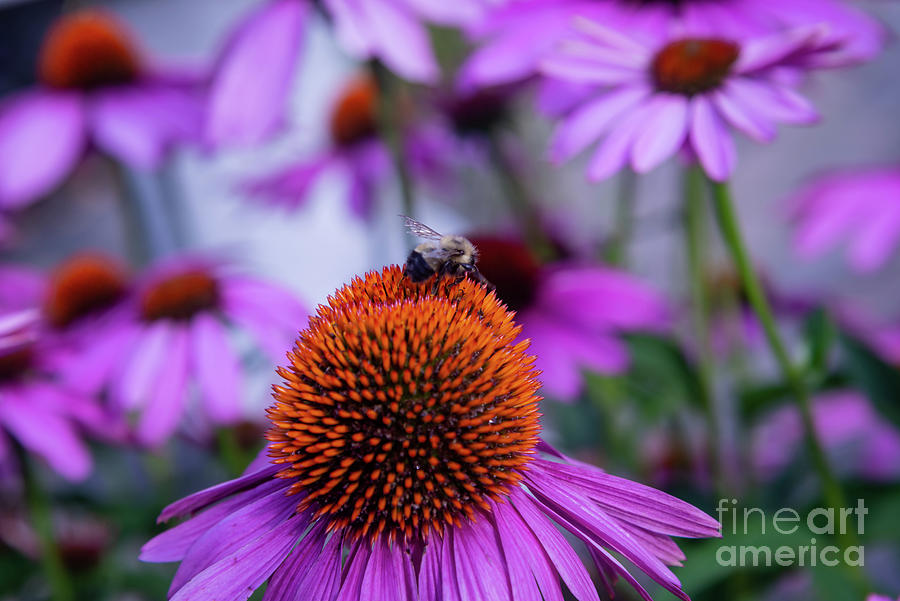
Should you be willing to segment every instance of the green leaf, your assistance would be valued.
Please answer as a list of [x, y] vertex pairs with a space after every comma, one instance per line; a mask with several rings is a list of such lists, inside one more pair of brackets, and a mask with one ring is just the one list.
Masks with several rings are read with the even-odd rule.
[[900, 428], [900, 370], [885, 362], [863, 343], [845, 333], [841, 338], [842, 347], [845, 353], [847, 370], [851, 382], [865, 393], [882, 415]]
[[807, 366], [809, 371], [816, 373], [824, 373], [828, 368], [828, 360], [837, 336], [837, 330], [826, 309], [820, 308], [807, 315], [803, 325], [804, 337], [807, 345], [808, 353]]
[[626, 337], [629, 344], [632, 360], [631, 368], [626, 377], [630, 393], [639, 400], [657, 405], [656, 409], [664, 413], [680, 410], [686, 405], [702, 409], [702, 393], [697, 372], [682, 348], [673, 340], [665, 337], [647, 334], [631, 334]]

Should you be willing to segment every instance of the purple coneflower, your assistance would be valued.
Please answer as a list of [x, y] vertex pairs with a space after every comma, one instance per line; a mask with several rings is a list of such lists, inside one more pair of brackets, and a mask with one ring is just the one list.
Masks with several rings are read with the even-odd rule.
[[43, 362], [47, 350], [42, 343], [40, 334], [39, 313], [33, 309], [3, 314], [0, 318], [0, 464], [15, 460], [9, 436], [26, 450], [42, 458], [59, 474], [70, 480], [81, 480], [88, 476], [92, 467], [92, 461], [87, 447], [81, 438], [80, 427], [99, 429], [104, 425], [104, 417], [93, 400], [66, 389], [49, 376]]
[[583, 17], [652, 45], [668, 38], [669, 32], [687, 29], [704, 36], [723, 36], [729, 39], [740, 40], [767, 35], [798, 27], [825, 25], [832, 48], [818, 60], [823, 64], [841, 65], [873, 58], [883, 47], [887, 31], [876, 21], [858, 9], [838, 0], [804, 0], [785, 2], [774, 0], [640, 0], [509, 0], [469, 26], [469, 33], [482, 44], [462, 68], [461, 79], [464, 86], [486, 86], [507, 83], [535, 75], [540, 61], [569, 35], [570, 26], [576, 17]]
[[803, 258], [817, 257], [843, 240], [848, 243], [848, 260], [853, 269], [862, 272], [874, 271], [885, 264], [900, 243], [900, 168], [868, 168], [830, 174], [815, 180], [798, 192], [791, 203], [795, 226], [794, 249]]
[[[900, 478], [900, 431], [880, 418], [868, 399], [858, 392], [848, 390], [824, 393], [814, 400], [812, 409], [817, 434], [836, 468], [844, 473], [875, 481], [895, 481]], [[800, 416], [795, 407], [783, 407], [767, 417], [753, 432], [753, 457], [755, 470], [764, 477], [771, 477], [781, 472], [801, 448], [804, 434]]]
[[832, 44], [821, 28], [808, 28], [745, 41], [708, 37], [678, 36], [652, 44], [645, 44], [582, 18], [576, 25], [580, 34], [542, 62], [544, 73], [561, 79], [604, 86], [567, 116], [554, 135], [552, 154], [555, 161], [568, 159], [598, 140], [602, 140], [589, 165], [588, 174], [593, 181], [607, 178], [628, 164], [637, 172], [648, 172], [684, 147], [697, 158], [710, 178], [722, 182], [730, 177], [736, 162], [736, 151], [731, 129], [737, 129], [758, 142], [769, 142], [775, 137], [777, 123], [807, 124], [819, 118], [809, 101], [797, 93], [792, 85], [796, 78], [786, 77], [784, 71], [803, 67]]
[[140, 56], [130, 36], [115, 18], [103, 12], [81, 11], [63, 17], [48, 31], [39, 59], [39, 87], [6, 99], [0, 108], [0, 208], [13, 209], [23, 207], [53, 190], [75, 166], [89, 146], [94, 146], [125, 164], [142, 169], [156, 168], [173, 144], [194, 139], [199, 129], [202, 100], [197, 82], [187, 75], [152, 70]]
[[621, 373], [629, 367], [629, 356], [626, 344], [618, 336], [624, 331], [664, 331], [670, 324], [670, 314], [663, 296], [629, 274], [609, 268], [577, 265], [541, 265], [524, 245], [514, 239], [476, 235], [468, 237], [479, 250], [479, 269], [497, 289], [497, 295], [515, 313], [522, 330], [521, 337], [530, 339], [537, 366], [542, 372], [543, 392], [551, 399], [568, 402], [575, 401], [583, 386], [583, 370], [593, 370], [607, 374]]
[[[198, 411], [186, 405], [194, 384], [202, 406], [203, 421], [216, 425], [237, 423], [242, 417], [240, 399], [242, 364], [231, 329], [245, 329], [276, 362], [282, 357], [285, 341], [291, 338], [308, 312], [287, 291], [273, 284], [230, 272], [221, 265], [191, 258], [180, 258], [152, 270], [94, 336], [90, 344], [59, 363], [59, 372], [73, 388], [105, 394], [115, 410], [140, 413], [136, 431], [138, 442], [151, 446], [160, 445], [176, 429], [184, 414], [194, 414]], [[87, 297], [90, 290], [107, 288], [109, 281], [100, 270], [81, 270], [73, 273], [73, 285]]]
[[[246, 193], [269, 204], [294, 210], [305, 205], [311, 197], [312, 190], [321, 175], [330, 170], [342, 171], [347, 182], [347, 195], [349, 207], [354, 214], [362, 218], [370, 217], [374, 208], [378, 186], [392, 173], [389, 150], [378, 135], [377, 114], [378, 91], [372, 78], [363, 74], [350, 82], [337, 98], [329, 117], [329, 143], [315, 157], [294, 164], [278, 172], [250, 182], [245, 187]], [[436, 168], [430, 158], [430, 140], [413, 132], [405, 136], [406, 153], [411, 170], [416, 174], [430, 175]]]
[[[227, 41], [212, 83], [206, 134], [207, 141], [212, 145], [247, 144], [258, 142], [279, 129], [283, 124], [288, 99], [312, 3], [305, 0], [267, 0], [237, 28]], [[378, 58], [397, 74], [412, 81], [434, 84], [439, 76], [439, 69], [433, 55], [425, 21], [452, 25], [472, 22], [480, 17], [488, 0], [461, 0], [454, 2], [438, 0], [325, 0], [322, 4], [333, 22], [337, 37], [345, 49], [359, 58]]]
[[669, 536], [717, 536], [718, 523], [692, 506], [663, 493], [564, 458], [539, 440], [538, 373], [509, 311], [483, 287], [470, 280], [439, 279], [413, 285], [396, 265], [356, 280], [335, 293], [300, 334], [270, 408], [269, 463], [258, 461], [241, 477], [187, 497], [163, 510], [161, 520], [193, 514], [192, 518], [145, 544], [144, 561], [182, 561], [170, 589], [171, 599], [241, 601], [268, 579], [266, 599], [424, 599], [562, 599], [560, 578], [579, 601], [598, 600], [596, 588], [572, 545], [556, 528], [560, 525], [586, 546], [607, 588], [620, 575], [649, 600], [649, 596], [611, 552], [617, 552], [681, 599], [688, 599], [666, 564], [676, 565], [685, 558]]

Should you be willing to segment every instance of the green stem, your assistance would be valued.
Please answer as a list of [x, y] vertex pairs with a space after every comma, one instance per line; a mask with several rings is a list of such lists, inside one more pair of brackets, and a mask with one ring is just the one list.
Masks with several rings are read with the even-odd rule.
[[550, 259], [554, 256], [553, 246], [542, 228], [530, 196], [518, 175], [504, 148], [498, 132], [492, 131], [488, 136], [488, 142], [490, 157], [506, 198], [510, 212], [519, 223], [529, 245], [539, 258]]
[[615, 228], [605, 253], [607, 262], [615, 266], [626, 266], [628, 262], [628, 246], [632, 236], [634, 225], [634, 208], [637, 178], [633, 171], [627, 169], [620, 172], [618, 179], [618, 188], [616, 197], [615, 214], [614, 220]]
[[244, 459], [244, 455], [236, 439], [234, 429], [223, 427], [218, 429], [216, 434], [219, 452], [231, 476], [236, 477], [242, 473], [246, 466]]
[[378, 124], [380, 134], [390, 152], [400, 185], [402, 209], [404, 215], [414, 217], [414, 189], [412, 179], [407, 167], [408, 163], [404, 146], [402, 119], [402, 112], [399, 108], [401, 103], [397, 81], [391, 72], [378, 60], [372, 60], [369, 64], [378, 89], [379, 104], [378, 109]]
[[31, 520], [40, 545], [41, 562], [45, 575], [50, 586], [54, 601], [72, 601], [74, 597], [73, 588], [56, 544], [53, 529], [51, 507], [50, 501], [33, 471], [31, 462], [26, 451], [17, 441], [13, 440], [13, 444], [17, 453], [21, 469], [26, 498]]
[[685, 172], [684, 193], [684, 225], [691, 305], [691, 319], [698, 346], [698, 382], [708, 423], [709, 435], [708, 451], [710, 464], [717, 490], [724, 494], [727, 490], [727, 477], [723, 468], [721, 436], [721, 421], [714, 391], [715, 366], [710, 333], [710, 303], [705, 277], [708, 242], [702, 173], [695, 167]]
[[[826, 503], [835, 511], [847, 507], [846, 498], [841, 486], [834, 475], [816, 432], [811, 407], [811, 400], [805, 374], [795, 366], [778, 331], [773, 312], [753, 267], [739, 228], [728, 184], [710, 180], [713, 193], [714, 206], [720, 230], [734, 262], [750, 303], [764, 330], [767, 341], [784, 376], [793, 392], [803, 423], [806, 443], [823, 488]], [[840, 537], [844, 548], [856, 544], [856, 536], [849, 531]], [[856, 569], [856, 576], [865, 587], [864, 575]]]

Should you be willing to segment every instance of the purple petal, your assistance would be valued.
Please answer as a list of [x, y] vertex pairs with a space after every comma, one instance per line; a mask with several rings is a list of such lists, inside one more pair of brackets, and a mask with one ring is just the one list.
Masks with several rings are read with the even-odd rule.
[[166, 349], [166, 358], [158, 373], [158, 379], [144, 409], [137, 427], [136, 435], [140, 442], [152, 447], [161, 444], [175, 430], [181, 417], [183, 407], [187, 394], [187, 382], [189, 355], [189, 345], [188, 332], [185, 327], [173, 326], [172, 334]]
[[573, 526], [578, 529], [572, 533], [587, 541], [593, 541], [595, 545], [608, 547], [620, 553], [669, 591], [683, 599], [687, 599], [677, 578], [656, 556], [651, 553], [614, 520], [600, 510], [576, 489], [569, 489], [558, 480], [553, 480], [537, 473], [530, 473], [528, 477], [529, 487], [540, 501], [544, 509], [552, 511], [556, 519], [569, 529]]
[[299, 537], [306, 519], [305, 515], [297, 515], [209, 567], [190, 581], [177, 592], [171, 601], [245, 601], [276, 569], [286, 557]]
[[441, 601], [442, 597], [441, 546], [440, 540], [432, 539], [425, 549], [418, 576], [418, 593], [420, 601]]
[[795, 92], [790, 92], [770, 82], [742, 77], [731, 78], [726, 85], [727, 94], [741, 101], [745, 107], [751, 107], [762, 117], [771, 121], [795, 124], [809, 124], [817, 122], [819, 118], [818, 113], [810, 103]]
[[454, 560], [454, 552], [455, 543], [452, 529], [447, 529], [442, 538], [442, 547], [440, 555], [441, 564], [440, 568], [442, 589], [441, 594], [438, 598], [442, 601], [467, 601], [462, 597], [459, 585], [456, 564]]
[[[358, 19], [361, 24], [357, 28], [367, 33], [369, 54], [380, 58], [391, 69], [404, 78], [421, 83], [434, 83], [440, 75], [439, 68], [432, 53], [429, 35], [423, 24], [402, 4], [379, 0], [355, 0], [356, 11], [351, 18]], [[334, 13], [336, 19], [349, 18], [346, 13]]]
[[140, 329], [129, 325], [124, 325], [114, 331], [108, 332], [79, 352], [67, 357], [58, 367], [57, 372], [65, 385], [75, 391], [90, 395], [97, 395], [108, 384], [116, 369], [134, 346]]
[[[221, 483], [188, 496], [173, 503], [163, 509], [157, 521], [164, 522], [177, 517], [181, 517], [208, 506], [231, 495], [256, 486], [274, 477], [277, 472], [282, 470], [283, 466], [269, 463], [257, 470], [246, 473], [238, 478]], [[291, 484], [287, 481], [278, 479], [286, 488]]]
[[547, 313], [557, 312], [566, 316], [566, 321], [593, 329], [638, 330], [664, 330], [670, 326], [672, 312], [664, 295], [641, 280], [626, 272], [596, 267], [578, 267], [570, 266], [547, 272], [544, 277], [536, 304]]
[[538, 507], [525, 493], [515, 490], [510, 496], [514, 506], [533, 533], [573, 595], [580, 601], [600, 601], [597, 592], [584, 566], [570, 545]]
[[[195, 576], [210, 566], [260, 537], [265, 536], [275, 528], [281, 527], [296, 511], [299, 499], [294, 496], [285, 495], [283, 489], [270, 483], [266, 488], [272, 492], [244, 506], [230, 514], [206, 531], [190, 548], [181, 563], [173, 579], [169, 592], [170, 597]], [[297, 533], [302, 533], [311, 514], [305, 512], [297, 517], [304, 518], [297, 523]]]
[[0, 206], [7, 209], [22, 207], [47, 194], [57, 187], [73, 168], [84, 151], [86, 143], [86, 122], [82, 96], [72, 93], [36, 91], [26, 93], [4, 103], [0, 109]]
[[[890, 257], [895, 249], [900, 238], [900, 207], [895, 204], [882, 210], [870, 220], [862, 225], [856, 235], [855, 241], [850, 245], [849, 256], [850, 262], [853, 268], [861, 272], [870, 272], [882, 266]], [[896, 203], [898, 199], [893, 199]]]
[[585, 149], [602, 135], [619, 119], [649, 95], [649, 90], [643, 86], [637, 87], [629, 86], [603, 95], [596, 99], [586, 103], [567, 117], [557, 129], [551, 144], [551, 159], [558, 162], [569, 159]]
[[293, 165], [285, 170], [276, 172], [248, 182], [243, 187], [247, 194], [273, 206], [280, 206], [290, 210], [296, 210], [305, 206], [310, 199], [312, 190], [319, 177], [333, 162], [333, 154], [325, 154], [304, 162]]
[[512, 597], [516, 601], [542, 601], [541, 590], [545, 589], [543, 598], [549, 601], [562, 599], [558, 584], [551, 565], [531, 533], [508, 503], [491, 503], [492, 509], [491, 515], [496, 523], [496, 531], [499, 538], [508, 568]]
[[598, 148], [591, 160], [588, 167], [588, 177], [593, 181], [600, 181], [609, 177], [624, 167], [629, 157], [632, 145], [636, 137], [640, 132], [648, 113], [652, 106], [648, 101], [643, 104], [635, 107], [627, 113], [620, 123], [615, 126]]
[[294, 0], [275, 0], [267, 2], [239, 27], [226, 47], [211, 86], [205, 139], [211, 146], [244, 145], [258, 143], [279, 129], [283, 124], [308, 12], [307, 3]]
[[632, 523], [654, 532], [670, 535], [695, 538], [718, 535], [719, 525], [717, 521], [691, 505], [663, 492], [626, 479], [613, 476], [591, 466], [554, 462], [538, 459], [533, 464], [535, 470], [585, 489], [593, 500], [605, 510], [618, 519]]
[[488, 601], [510, 601], [510, 592], [507, 581], [508, 573], [503, 554], [498, 546], [492, 526], [486, 517], [482, 517], [476, 521], [468, 524], [462, 528], [453, 529], [456, 576], [462, 599], [476, 599]]
[[150, 325], [141, 333], [130, 353], [124, 360], [121, 372], [116, 375], [111, 395], [115, 403], [121, 408], [134, 409], [146, 403], [158, 380], [158, 375], [165, 365], [166, 355], [174, 335], [172, 324], [162, 321]]
[[746, 107], [739, 95], [729, 94], [727, 86], [724, 90], [717, 90], [712, 95], [712, 100], [716, 108], [730, 124], [754, 140], [763, 143], [771, 142], [777, 134], [774, 125], [768, 120], [761, 117], [751, 108]]
[[342, 538], [338, 535], [327, 537], [323, 526], [317, 526], [312, 529], [293, 551], [283, 565], [276, 570], [268, 584], [263, 601], [333, 601], [340, 587], [341, 571]]
[[357, 543], [355, 548], [351, 553], [345, 565], [345, 577], [338, 595], [335, 601], [359, 601], [362, 593], [362, 583], [370, 558], [371, 553], [366, 543]]
[[92, 462], [87, 448], [79, 438], [71, 424], [50, 408], [43, 406], [39, 398], [33, 398], [26, 387], [14, 393], [11, 389], [0, 390], [0, 421], [6, 428], [27, 450], [40, 456], [56, 471], [67, 479], [75, 481], [82, 480], [90, 473]]
[[699, 95], [691, 99], [691, 120], [690, 138], [691, 144], [701, 164], [709, 177], [717, 181], [726, 181], [733, 171], [736, 161], [736, 151], [731, 134], [722, 122], [715, 109], [706, 97]]
[[241, 386], [241, 367], [238, 358], [225, 333], [224, 326], [215, 318], [206, 314], [201, 314], [193, 319], [190, 328], [190, 344], [192, 370], [195, 374], [204, 406], [210, 418], [214, 423], [227, 424], [237, 421], [241, 416], [240, 396]]
[[359, 601], [414, 601], [418, 599], [415, 582], [412, 578], [413, 569], [409, 557], [402, 549], [397, 547], [392, 548], [384, 541], [376, 543], [367, 563], [361, 586]]
[[270, 495], [273, 490], [285, 488], [285, 483], [273, 480], [255, 488], [243, 491], [221, 502], [186, 521], [158, 535], [149, 541], [142, 547], [140, 557], [141, 561], [157, 563], [181, 561], [195, 542], [218, 523], [241, 508], [264, 496]]
[[97, 146], [120, 161], [135, 168], [149, 170], [158, 168], [173, 143], [195, 140], [198, 134], [201, 115], [200, 99], [191, 91], [158, 84], [148, 84], [143, 86], [116, 88], [97, 93], [90, 106], [90, 118], [93, 137]]

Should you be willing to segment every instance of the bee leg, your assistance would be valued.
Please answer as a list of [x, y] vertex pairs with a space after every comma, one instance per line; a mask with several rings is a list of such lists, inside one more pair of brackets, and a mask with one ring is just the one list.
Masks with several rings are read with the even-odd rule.
[[479, 271], [475, 265], [463, 264], [456, 264], [455, 273], [458, 277], [467, 277], [484, 286], [490, 291], [495, 290], [495, 286], [485, 278], [483, 274]]

